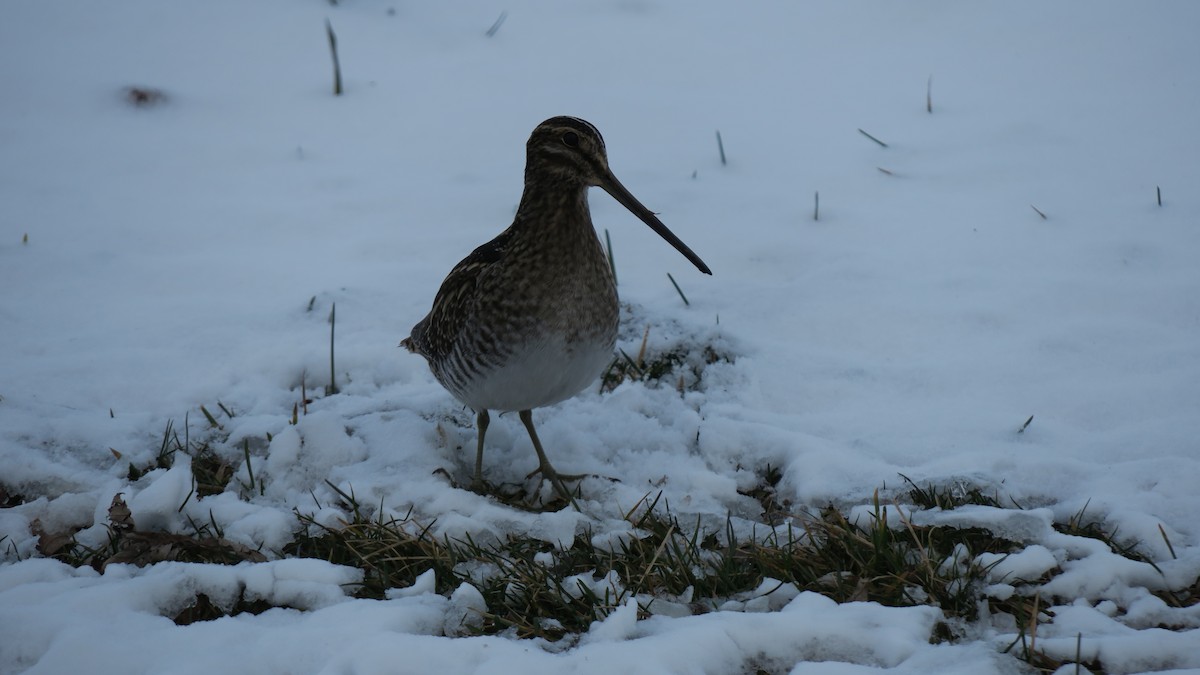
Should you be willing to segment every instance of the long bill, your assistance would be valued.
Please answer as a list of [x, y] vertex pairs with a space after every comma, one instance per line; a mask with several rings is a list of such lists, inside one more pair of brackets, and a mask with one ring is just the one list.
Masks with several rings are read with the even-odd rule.
[[612, 173], [608, 172], [604, 179], [598, 185], [680, 252], [702, 272], [711, 275], [711, 270], [699, 257], [658, 219], [656, 215], [638, 201], [617, 179]]

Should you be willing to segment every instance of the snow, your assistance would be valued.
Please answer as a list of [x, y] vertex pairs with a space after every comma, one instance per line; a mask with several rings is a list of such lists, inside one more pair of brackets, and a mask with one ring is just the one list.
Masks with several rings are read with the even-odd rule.
[[[28, 501], [0, 512], [0, 672], [739, 672], [1016, 672], [1015, 627], [983, 622], [957, 644], [929, 644], [937, 608], [893, 608], [763, 588], [707, 615], [681, 616], [679, 603], [640, 620], [631, 604], [614, 611], [567, 648], [508, 637], [455, 637], [485, 604], [470, 584], [443, 598], [429, 576], [379, 602], [349, 596], [357, 571], [318, 561], [279, 559], [303, 512], [331, 526], [342, 516], [333, 486], [392, 516], [412, 512], [437, 535], [569, 541], [586, 525], [598, 543], [631, 535], [623, 514], [659, 489], [675, 514], [750, 530], [762, 509], [745, 492], [769, 466], [783, 471], [777, 491], [797, 512], [830, 504], [866, 517], [874, 490], [903, 501], [902, 473], [921, 484], [977, 487], [1025, 510], [970, 507], [941, 512], [903, 507], [913, 523], [986, 527], [1027, 547], [994, 566], [990, 594], [1058, 567], [1041, 594], [1072, 599], [1039, 628], [1039, 645], [1058, 658], [1099, 656], [1110, 673], [1200, 668], [1200, 614], [1167, 606], [1148, 591], [1189, 585], [1200, 571], [1200, 225], [1199, 44], [1200, 6], [1190, 2], [772, 3], [746, 5], [630, 0], [583, 3], [198, 2], [19, 0], [0, 7], [0, 204], [0, 485]], [[625, 312], [621, 348], [635, 354], [648, 324], [651, 350], [712, 347], [732, 359], [708, 365], [695, 391], [628, 383], [603, 396], [596, 387], [533, 416], [555, 467], [603, 477], [582, 481], [581, 512], [527, 513], [452, 486], [439, 469], [465, 484], [474, 465], [474, 419], [435, 382], [422, 360], [397, 348], [454, 262], [507, 226], [520, 193], [524, 141], [537, 122], [560, 113], [583, 116], [604, 132], [614, 173], [715, 271], [706, 278], [604, 194], [592, 194], [593, 219], [611, 234]], [[188, 521], [219, 523], [226, 537], [273, 559], [229, 567], [177, 563], [78, 570], [38, 556], [35, 523], [49, 533], [77, 528], [80, 543], [105, 543], [108, 506], [122, 492], [139, 528], [189, 533]], [[129, 465], [152, 466], [167, 419], [193, 438], [227, 438], [217, 450], [238, 469], [226, 493], [196, 498], [187, 461], [128, 480]], [[492, 419], [484, 468], [493, 484], [524, 484], [536, 460], [520, 422], [510, 415]], [[277, 608], [178, 627], [169, 619], [199, 592], [230, 599], [243, 589]], [[1123, 559], [1101, 542], [1051, 528], [1082, 511], [1155, 562]], [[324, 19], [336, 28], [347, 93], [332, 98]], [[329, 313], [336, 302], [338, 395], [327, 396]], [[127, 86], [161, 89], [167, 100], [139, 108], [127, 103]], [[234, 411], [213, 433], [198, 409]], [[313, 401], [291, 426], [302, 384]], [[503, 9], [507, 19], [491, 39], [483, 35]], [[665, 277], [669, 271], [689, 297], [686, 307]], [[719, 128], [729, 165], [716, 156]]]
[[998, 580], [1034, 580], [1058, 566], [1059, 562], [1052, 552], [1044, 546], [1035, 544], [1016, 553], [1006, 554], [982, 553], [977, 558], [978, 563], [989, 569], [988, 577]]

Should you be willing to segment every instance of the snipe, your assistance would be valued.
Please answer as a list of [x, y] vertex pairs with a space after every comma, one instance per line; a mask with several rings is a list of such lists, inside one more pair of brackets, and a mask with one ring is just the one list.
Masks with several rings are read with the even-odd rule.
[[566, 116], [550, 118], [536, 127], [528, 140], [524, 191], [512, 226], [474, 251], [452, 269], [438, 291], [429, 314], [415, 325], [401, 345], [425, 358], [438, 382], [477, 414], [478, 438], [473, 488], [481, 489], [484, 440], [489, 421], [489, 410], [518, 411], [539, 459], [539, 471], [570, 504], [575, 502], [545, 454], [533, 424], [531, 410], [567, 400], [596, 380], [612, 359], [618, 327], [618, 297], [608, 260], [593, 228], [587, 198], [588, 187], [598, 185], [695, 264], [702, 273], [712, 274], [707, 265], [626, 189], [609, 169], [604, 141], [596, 128], [582, 119]]

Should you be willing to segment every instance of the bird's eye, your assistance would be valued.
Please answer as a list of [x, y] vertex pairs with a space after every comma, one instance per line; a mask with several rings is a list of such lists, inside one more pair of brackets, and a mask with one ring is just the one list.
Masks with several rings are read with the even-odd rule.
[[574, 131], [568, 131], [563, 134], [562, 139], [563, 143], [568, 147], [577, 148], [579, 143], [579, 137]]

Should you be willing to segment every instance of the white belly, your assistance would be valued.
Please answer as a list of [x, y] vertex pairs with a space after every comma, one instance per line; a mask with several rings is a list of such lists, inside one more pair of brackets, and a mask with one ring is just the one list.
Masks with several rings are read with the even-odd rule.
[[580, 342], [568, 343], [559, 336], [547, 336], [541, 340], [528, 344], [503, 364], [482, 377], [475, 378], [464, 391], [457, 392], [460, 399], [474, 410], [521, 411], [555, 404], [575, 395], [596, 381], [612, 360], [613, 342], [603, 344]]

